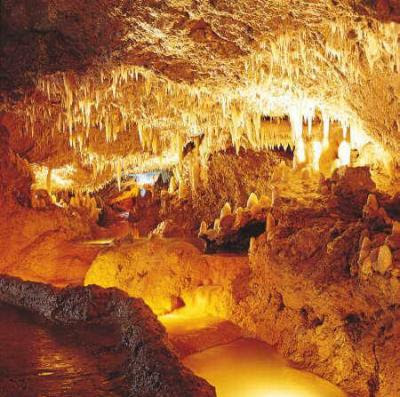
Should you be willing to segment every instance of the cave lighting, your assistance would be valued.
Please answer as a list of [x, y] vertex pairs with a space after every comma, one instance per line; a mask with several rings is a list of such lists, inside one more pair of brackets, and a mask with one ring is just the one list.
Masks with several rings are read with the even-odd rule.
[[217, 397], [344, 397], [345, 395], [340, 389], [310, 373], [291, 368], [288, 362], [284, 360], [267, 344], [250, 339], [240, 339], [225, 345], [215, 347], [203, 352], [197, 353], [184, 359], [184, 364], [197, 374], [203, 377], [216, 387]]
[[338, 157], [340, 166], [346, 166], [350, 165], [351, 154], [351, 150], [350, 145], [347, 141], [343, 140], [339, 146], [338, 153]]
[[134, 174], [133, 177], [136, 181], [136, 182], [139, 186], [146, 185], [154, 185], [155, 181], [156, 182], [160, 175], [160, 172], [147, 172], [149, 173]]
[[312, 150], [313, 154], [312, 163], [313, 168], [315, 171], [319, 171], [319, 162], [322, 152], [322, 147], [321, 142], [317, 141], [313, 141], [312, 146]]
[[[56, 189], [71, 189], [73, 185], [72, 175], [76, 172], [75, 166], [71, 165], [65, 165], [65, 166], [57, 168], [52, 169], [50, 175], [50, 186], [52, 186]], [[49, 187], [49, 182], [48, 178], [49, 174], [49, 168], [45, 166], [33, 165], [32, 168], [34, 176], [34, 182], [33, 189], [43, 189], [47, 190]]]

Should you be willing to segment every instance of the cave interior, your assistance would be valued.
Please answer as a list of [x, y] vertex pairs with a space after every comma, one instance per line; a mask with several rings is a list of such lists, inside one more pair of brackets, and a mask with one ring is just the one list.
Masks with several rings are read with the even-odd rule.
[[117, 397], [399, 397], [400, 391], [400, 154], [400, 0], [85, 0], [1, 0], [0, 5], [0, 397], [72, 396]]

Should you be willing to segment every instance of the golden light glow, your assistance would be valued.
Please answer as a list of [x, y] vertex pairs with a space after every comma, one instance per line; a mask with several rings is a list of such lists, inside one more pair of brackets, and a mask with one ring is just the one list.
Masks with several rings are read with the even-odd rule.
[[[365, 96], [355, 105], [354, 93], [347, 87], [360, 85], [360, 79], [372, 69], [375, 74], [389, 76], [393, 73], [397, 76], [400, 66], [400, 52], [398, 46], [399, 25], [390, 23], [383, 24], [373, 20], [362, 19], [354, 25], [344, 18], [326, 22], [320, 32], [319, 45], [311, 45], [310, 32], [305, 28], [259, 37], [255, 48], [233, 66], [241, 77], [237, 82], [217, 74], [189, 84], [172, 80], [163, 75], [140, 66], [122, 64], [118, 66], [107, 65], [83, 76], [69, 72], [43, 76], [37, 82], [36, 90], [13, 107], [20, 117], [27, 134], [41, 134], [45, 125], [47, 135], [56, 140], [66, 136], [72, 150], [76, 153], [75, 159], [92, 172], [94, 178], [107, 172], [119, 182], [126, 171], [145, 172], [157, 169], [182, 168], [182, 150], [186, 143], [204, 134], [201, 144], [190, 163], [190, 182], [195, 191], [200, 181], [199, 165], [204, 165], [211, 154], [232, 145], [238, 152], [240, 148], [263, 150], [279, 145], [295, 147], [295, 163], [313, 162], [309, 154], [308, 142], [320, 140], [325, 151], [329, 146], [330, 123], [337, 122], [342, 126], [346, 141], [350, 130], [351, 147], [361, 148], [358, 137], [374, 130], [357, 109], [368, 105]], [[315, 120], [322, 120], [322, 131], [315, 131]], [[281, 120], [288, 117], [291, 129]], [[364, 56], [368, 61], [362, 66], [359, 60]], [[358, 44], [349, 45], [349, 36]], [[393, 107], [391, 115], [399, 114]], [[343, 75], [348, 83], [343, 85]], [[217, 85], [214, 77], [221, 80]], [[102, 185], [96, 181], [93, 185]]]
[[[73, 183], [71, 177], [76, 171], [74, 165], [66, 165], [66, 166], [54, 169], [52, 169], [50, 174], [51, 180], [51, 185], [56, 187], [59, 189], [72, 189]], [[49, 183], [48, 179], [49, 171], [48, 167], [36, 165], [33, 165], [33, 169], [35, 180], [33, 187], [35, 189], [43, 189], [47, 190]]]
[[281, 358], [267, 345], [258, 341], [249, 339], [241, 339], [230, 344], [216, 347], [188, 357], [184, 359], [184, 363], [198, 375], [203, 377], [209, 382], [216, 387], [218, 397], [345, 397], [345, 394], [336, 387], [312, 374], [291, 368], [286, 361]]
[[350, 165], [351, 155], [351, 150], [350, 145], [347, 141], [343, 140], [339, 146], [338, 153], [338, 155], [340, 166], [346, 166]]
[[322, 147], [321, 142], [317, 141], [313, 141], [312, 146], [313, 157], [312, 162], [313, 169], [316, 171], [319, 171], [319, 163], [322, 152]]

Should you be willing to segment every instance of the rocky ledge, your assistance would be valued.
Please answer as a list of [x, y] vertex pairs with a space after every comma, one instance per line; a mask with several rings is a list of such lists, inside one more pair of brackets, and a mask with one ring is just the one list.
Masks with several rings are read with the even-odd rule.
[[238, 294], [233, 296], [235, 301], [233, 321], [252, 334], [274, 346], [279, 352], [302, 368], [309, 370], [338, 385], [351, 396], [362, 397], [392, 397], [400, 395], [400, 382], [397, 376], [400, 366], [400, 358], [397, 347], [400, 342], [400, 220], [399, 216], [400, 202], [398, 196], [389, 197], [377, 191], [366, 168], [342, 169], [322, 186], [323, 196], [306, 207], [294, 199], [278, 198], [272, 209], [272, 215], [277, 222], [267, 232], [254, 241], [250, 250], [250, 276], [244, 280]]
[[57, 288], [45, 284], [30, 282], [25, 282], [20, 279], [6, 276], [0, 276], [0, 301], [29, 310], [43, 317], [48, 321], [62, 325], [69, 326], [86, 324], [113, 325], [120, 329], [121, 340], [117, 350], [123, 350], [126, 355], [124, 374], [124, 382], [126, 386], [124, 396], [149, 397], [212, 397], [216, 395], [214, 388], [204, 380], [196, 376], [182, 365], [168, 343], [166, 331], [145, 303], [140, 299], [129, 298], [126, 294], [114, 288], [106, 289], [97, 286]]

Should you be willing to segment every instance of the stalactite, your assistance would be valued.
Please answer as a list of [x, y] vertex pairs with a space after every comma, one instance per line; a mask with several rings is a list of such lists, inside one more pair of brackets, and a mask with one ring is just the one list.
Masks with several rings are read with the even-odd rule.
[[46, 180], [46, 187], [49, 194], [51, 194], [52, 190], [52, 169], [50, 166], [48, 169]]
[[349, 144], [347, 141], [343, 140], [339, 146], [338, 152], [338, 156], [339, 160], [341, 166], [345, 166], [350, 165], [351, 153], [351, 149]]

